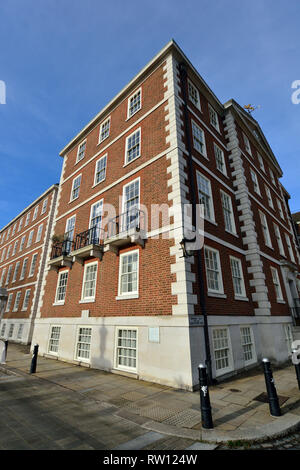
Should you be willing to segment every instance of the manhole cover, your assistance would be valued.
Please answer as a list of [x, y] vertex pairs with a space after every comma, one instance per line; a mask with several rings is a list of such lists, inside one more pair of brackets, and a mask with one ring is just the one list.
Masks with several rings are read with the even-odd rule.
[[154, 406], [143, 409], [140, 414], [145, 417], [147, 417], [156, 421], [163, 421], [178, 413], [176, 410], [173, 410], [164, 408], [157, 406]]
[[167, 424], [182, 427], [191, 428], [197, 424], [201, 422], [201, 415], [200, 411], [189, 410], [185, 410], [181, 412], [180, 412], [174, 416], [171, 417], [165, 420], [164, 423]]
[[[268, 396], [266, 392], [264, 392], [260, 394], [256, 397], [252, 399], [255, 401], [258, 401], [264, 403], [268, 403]], [[290, 397], [279, 396], [278, 394], [278, 398], [279, 404], [280, 406], [284, 404]]]

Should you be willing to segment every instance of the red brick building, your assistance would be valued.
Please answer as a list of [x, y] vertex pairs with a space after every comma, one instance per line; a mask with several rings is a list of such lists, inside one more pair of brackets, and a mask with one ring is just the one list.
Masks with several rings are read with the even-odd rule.
[[[48, 249], [48, 268], [45, 272], [33, 340], [40, 344], [40, 353], [89, 366], [180, 387], [193, 388], [197, 383], [197, 366], [211, 350], [213, 376], [224, 377], [254, 365], [265, 355], [275, 362], [287, 361], [293, 332], [292, 308], [299, 295], [297, 288], [299, 255], [283, 188], [279, 181], [282, 171], [256, 120], [233, 100], [221, 103], [173, 40], [62, 150], [63, 166], [52, 233], [59, 241]], [[181, 242], [186, 236], [183, 214], [184, 205], [192, 203], [204, 205], [204, 249], [184, 258]]]
[[58, 189], [58, 185], [53, 185], [26, 208], [0, 231], [0, 286], [8, 291], [8, 299], [3, 319], [0, 326], [0, 337], [23, 343], [31, 343], [34, 322], [40, 297], [41, 284], [45, 267], [48, 247]]

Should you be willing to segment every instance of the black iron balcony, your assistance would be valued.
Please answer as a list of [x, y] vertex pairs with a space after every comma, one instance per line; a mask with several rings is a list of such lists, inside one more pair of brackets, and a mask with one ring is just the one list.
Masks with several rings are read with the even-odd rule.
[[51, 260], [62, 256], [68, 256], [71, 251], [72, 251], [74, 243], [68, 240], [66, 240], [64, 241], [59, 243], [55, 243], [52, 247], [51, 253], [51, 257], [50, 255]]
[[138, 244], [144, 247], [144, 244], [146, 236], [146, 220], [145, 213], [136, 207], [132, 208], [114, 218], [109, 220], [104, 244], [108, 246], [111, 251], [118, 252], [119, 248], [130, 243]]
[[57, 242], [53, 244], [51, 251], [50, 259], [49, 264], [51, 269], [55, 269], [57, 272], [60, 267], [66, 267], [64, 266], [71, 267], [72, 265], [72, 259], [70, 253], [73, 249], [74, 243], [68, 238], [68, 234], [65, 234], [64, 237], [65, 239], [61, 242]]
[[73, 260], [79, 262], [83, 265], [83, 260], [89, 257], [98, 257], [101, 261], [103, 254], [103, 246], [104, 232], [100, 227], [95, 226], [87, 230], [76, 235], [75, 240], [74, 247], [72, 252]]

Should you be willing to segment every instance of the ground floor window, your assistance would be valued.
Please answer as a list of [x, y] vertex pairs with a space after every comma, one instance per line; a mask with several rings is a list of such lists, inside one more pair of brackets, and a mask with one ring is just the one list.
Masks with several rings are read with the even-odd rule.
[[4, 337], [6, 328], [6, 324], [4, 322], [1, 329], [1, 336]]
[[23, 330], [24, 324], [20, 324], [19, 327], [17, 337], [17, 339], [21, 339], [22, 337]]
[[292, 328], [291, 324], [286, 324], [288, 325], [284, 325], [285, 337], [287, 346], [288, 354], [291, 355], [292, 353], [292, 345], [291, 347], [293, 340]]
[[229, 337], [229, 333], [227, 328], [214, 328], [212, 332], [213, 338], [213, 345], [216, 371], [217, 375], [224, 373], [232, 369], [231, 348]]
[[245, 326], [247, 327], [241, 327], [241, 339], [243, 351], [243, 355], [245, 363], [251, 363], [256, 361], [255, 352], [254, 340], [252, 331], [251, 327]]
[[13, 335], [14, 328], [14, 324], [11, 324], [9, 330], [8, 338], [11, 338]]
[[90, 352], [91, 340], [92, 328], [81, 327], [79, 328], [77, 346], [76, 351], [76, 355], [78, 360], [85, 360], [85, 361], [89, 360], [90, 356]]
[[60, 336], [61, 327], [59, 326], [52, 326], [51, 331], [48, 351], [51, 353], [58, 353], [58, 349]]
[[137, 330], [129, 329], [118, 329], [117, 336], [117, 367], [127, 369], [136, 370], [137, 366]]

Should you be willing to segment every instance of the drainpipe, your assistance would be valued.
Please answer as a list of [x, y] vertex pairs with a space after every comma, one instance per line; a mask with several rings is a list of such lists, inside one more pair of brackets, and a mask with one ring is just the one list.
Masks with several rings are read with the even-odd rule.
[[[184, 123], [186, 139], [186, 144], [188, 155], [187, 161], [188, 167], [188, 174], [190, 186], [190, 198], [192, 205], [192, 226], [196, 227], [196, 207], [197, 201], [193, 167], [191, 137], [188, 109], [187, 104], [187, 72], [185, 63], [181, 63], [179, 66], [180, 76], [182, 84], [182, 91], [184, 114]], [[207, 369], [209, 384], [212, 384], [212, 365], [210, 348], [207, 313], [205, 295], [201, 254], [200, 250], [194, 251], [196, 260], [198, 276], [198, 281], [200, 301], [200, 307], [204, 322], [203, 328], [204, 332], [204, 336], [206, 357], [205, 361]]]

